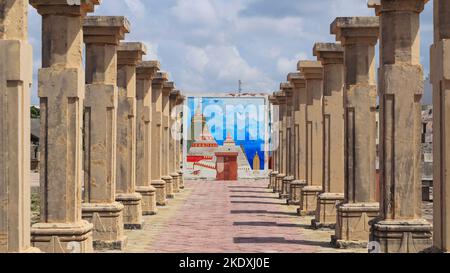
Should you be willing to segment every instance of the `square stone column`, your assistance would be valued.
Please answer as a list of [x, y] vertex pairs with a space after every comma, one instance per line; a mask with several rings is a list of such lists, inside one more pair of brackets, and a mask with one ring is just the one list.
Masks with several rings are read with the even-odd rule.
[[142, 211], [143, 215], [153, 215], [157, 213], [156, 200], [156, 190], [151, 184], [151, 160], [152, 152], [151, 148], [152, 136], [151, 131], [152, 133], [152, 102], [151, 98], [152, 94], [152, 79], [160, 67], [159, 61], [143, 61], [136, 67], [136, 125], [136, 192], [140, 193], [142, 197]]
[[284, 127], [283, 132], [283, 152], [284, 172], [287, 176], [283, 178], [282, 184], [282, 188], [280, 198], [288, 200], [290, 195], [290, 185], [294, 180], [294, 171], [296, 159], [294, 155], [294, 149], [292, 149], [293, 131], [293, 92], [294, 90], [292, 85], [288, 82], [280, 84], [280, 89], [284, 93], [286, 97], [286, 101], [283, 120]]
[[173, 182], [173, 178], [170, 174], [170, 138], [171, 138], [169, 130], [170, 126], [170, 93], [174, 90], [175, 86], [173, 82], [166, 82], [163, 84], [162, 95], [162, 179], [166, 184], [166, 196], [169, 200], [174, 198]]
[[321, 63], [316, 61], [299, 61], [298, 68], [304, 76], [306, 81], [307, 104], [306, 109], [306, 129], [305, 133], [306, 143], [306, 174], [307, 186], [304, 187], [301, 194], [300, 215], [314, 215], [317, 207], [317, 197], [323, 191], [322, 187], [323, 175], [323, 114], [322, 110], [323, 98], [323, 67]]
[[450, 145], [450, 128], [445, 121], [450, 120], [450, 99], [449, 95], [450, 87], [450, 1], [434, 0], [434, 43], [431, 48], [431, 78], [433, 85], [433, 111], [434, 119], [433, 123], [434, 163], [434, 187], [433, 191], [434, 197], [434, 230], [433, 235], [435, 248], [440, 251], [447, 252], [450, 250], [450, 199], [447, 197], [450, 196], [450, 152], [448, 148]]
[[[272, 156], [272, 170], [270, 174], [269, 190], [270, 188], [274, 192], [276, 192], [276, 177], [277, 177], [279, 173], [278, 162], [278, 147], [273, 147]], [[272, 121], [272, 125], [271, 140], [273, 144], [274, 140], [277, 136], [274, 135], [278, 132], [275, 129], [275, 123], [278, 123], [278, 120], [275, 120], [274, 114], [275, 110], [275, 108], [278, 108], [278, 102], [274, 92], [273, 95], [269, 95], [269, 100], [271, 104], [271, 111], [272, 115], [271, 117]]]
[[422, 216], [422, 207], [421, 188], [422, 184], [421, 169], [421, 101], [423, 93], [423, 69], [420, 63], [420, 14], [428, 0], [381, 0], [377, 10], [380, 20], [381, 39], [380, 44], [381, 59], [379, 75], [380, 81], [380, 183], [381, 187], [380, 218], [373, 222], [371, 237], [374, 241], [378, 241], [381, 245], [381, 251], [389, 253], [408, 252], [414, 253], [422, 251], [432, 245], [431, 233], [432, 227]]
[[142, 214], [142, 195], [136, 192], [136, 67], [146, 53], [146, 48], [143, 43], [135, 42], [120, 43], [118, 50], [118, 88], [119, 92], [118, 97], [117, 130], [117, 138], [116, 179], [117, 191], [116, 200], [124, 204], [124, 225], [126, 229], [142, 229], [143, 225]]
[[174, 90], [170, 93], [169, 100], [169, 158], [169, 174], [173, 180], [172, 185], [173, 183], [173, 193], [180, 193], [179, 180], [180, 176], [178, 172], [179, 168], [176, 166], [177, 158], [177, 141], [178, 143], [177, 137], [178, 131], [176, 130], [178, 121], [177, 122], [178, 114], [176, 111], [179, 95], [180, 97], [180, 90]]
[[282, 91], [274, 92], [278, 103], [279, 113], [278, 126], [279, 132], [278, 130], [279, 138], [279, 145], [277, 149], [277, 164], [279, 173], [276, 178], [276, 183], [275, 190], [279, 195], [280, 199], [282, 192], [283, 180], [286, 176], [286, 163], [285, 159], [286, 149], [286, 140], [285, 136], [286, 126], [286, 94]]
[[163, 103], [162, 105], [163, 97], [162, 93], [164, 84], [168, 79], [168, 75], [164, 72], [158, 72], [155, 76], [152, 81], [152, 153], [151, 162], [152, 168], [151, 172], [152, 184], [156, 189], [156, 201], [158, 206], [167, 206], [166, 182], [162, 180], [163, 174], [163, 158], [162, 154], [163, 144]]
[[324, 69], [324, 77], [323, 88], [324, 92], [323, 107], [323, 193], [319, 195], [315, 219], [312, 222], [312, 228], [318, 228], [325, 227], [334, 228], [336, 221], [336, 206], [344, 200], [344, 182], [345, 178], [344, 153], [344, 96], [343, 92], [344, 88], [344, 52], [341, 44], [331, 43], [316, 43], [313, 50], [315, 55], [322, 64]]
[[92, 231], [93, 225], [82, 219], [82, 128], [83, 106], [85, 91], [85, 76], [82, 68], [83, 36], [82, 31], [83, 17], [94, 9], [94, 5], [99, 4], [99, 0], [84, 0], [69, 4], [65, 1], [31, 0], [31, 4], [42, 17], [42, 67], [39, 71], [39, 82], [38, 91], [40, 99], [41, 120], [40, 129], [40, 153], [41, 157], [40, 176], [41, 205], [40, 222], [32, 227], [32, 244], [45, 252], [69, 252], [74, 250], [80, 252], [93, 252]]
[[340, 41], [344, 49], [345, 80], [344, 103], [345, 118], [344, 122], [345, 130], [345, 182], [344, 203], [338, 206], [336, 230], [331, 242], [337, 247], [367, 247], [370, 231], [369, 221], [378, 216], [379, 208], [376, 198], [376, 123], [377, 89], [375, 81], [375, 46], [378, 40], [379, 32], [379, 21], [377, 17], [339, 17], [331, 25], [331, 33], [336, 35], [336, 40]]
[[32, 81], [32, 48], [28, 41], [28, 1], [20, 0], [4, 0], [0, 6], [0, 125], [2, 129], [0, 139], [0, 253], [9, 252], [31, 252], [37, 250], [31, 248], [30, 239], [30, 117], [29, 111], [30, 107], [30, 88]]
[[90, 16], [84, 19], [83, 27], [84, 41], [86, 45], [86, 95], [84, 103], [84, 188], [82, 210], [82, 218], [94, 224], [93, 235], [94, 247], [98, 249], [106, 248], [111, 249], [124, 249], [126, 240], [124, 235], [123, 212], [124, 206], [120, 203], [115, 201], [116, 189], [116, 136], [118, 91], [117, 86], [117, 47], [119, 43], [129, 31], [130, 26], [126, 18], [122, 17]]
[[296, 160], [293, 169], [293, 174], [295, 179], [291, 184], [290, 197], [288, 200], [288, 205], [300, 205], [301, 193], [302, 188], [307, 185], [306, 180], [306, 154], [305, 150], [306, 146], [306, 140], [305, 136], [306, 128], [306, 82], [304, 76], [300, 73], [289, 73], [287, 79], [290, 82], [294, 89], [293, 94], [293, 117], [292, 132], [293, 138], [291, 146], [292, 153]]
[[183, 142], [184, 144], [183, 135], [184, 137], [183, 130], [183, 119], [184, 103], [186, 99], [186, 97], [182, 95], [181, 96], [181, 92], [177, 99], [177, 104], [179, 107], [180, 112], [177, 115], [178, 130], [179, 138], [176, 143], [177, 143], [176, 156], [176, 169], [179, 175], [178, 180], [179, 178], [179, 186], [180, 190], [185, 188], [184, 183], [183, 171], [182, 168], [184, 159], [183, 156]]

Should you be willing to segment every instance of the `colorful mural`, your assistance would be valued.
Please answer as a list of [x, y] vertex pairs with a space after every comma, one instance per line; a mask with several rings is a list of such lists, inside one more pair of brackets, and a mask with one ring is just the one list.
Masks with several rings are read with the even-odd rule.
[[[259, 175], [263, 175], [267, 168], [267, 158], [266, 147], [267, 137], [266, 118], [267, 110], [266, 106], [267, 98], [263, 97], [240, 98], [228, 97], [191, 97], [187, 99], [185, 122], [186, 133], [185, 166], [185, 173], [187, 177], [195, 178], [228, 180], [226, 173], [232, 178], [235, 171], [239, 179], [252, 178]], [[226, 170], [230, 166], [236, 166], [237, 170]], [[236, 160], [236, 165], [231, 161]]]

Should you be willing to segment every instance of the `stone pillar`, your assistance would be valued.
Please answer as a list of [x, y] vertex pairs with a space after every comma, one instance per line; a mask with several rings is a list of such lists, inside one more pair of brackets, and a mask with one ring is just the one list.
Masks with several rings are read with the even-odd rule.
[[277, 159], [278, 165], [277, 163], [279, 173], [276, 177], [276, 192], [279, 193], [279, 197], [281, 198], [282, 192], [283, 180], [286, 176], [286, 167], [285, 169], [286, 164], [285, 160], [286, 148], [285, 144], [286, 140], [285, 138], [286, 122], [286, 117], [285, 119], [286, 111], [286, 94], [281, 91], [274, 93], [277, 99], [279, 110], [279, 133], [278, 131], [279, 137], [279, 146], [277, 149]]
[[298, 68], [304, 76], [306, 81], [306, 98], [307, 102], [306, 111], [306, 129], [305, 133], [306, 143], [306, 175], [307, 185], [302, 189], [300, 209], [299, 211], [300, 215], [314, 215], [317, 207], [317, 196], [322, 193], [323, 169], [323, 114], [322, 110], [323, 90], [323, 68], [320, 62], [312, 61], [299, 61]]
[[129, 22], [123, 17], [103, 17], [91, 16], [84, 19], [83, 29], [84, 39], [86, 46], [86, 95], [84, 105], [84, 198], [82, 206], [82, 218], [94, 224], [93, 234], [94, 248], [124, 249], [126, 240], [124, 233], [123, 212], [124, 206], [120, 203], [115, 201], [116, 187], [116, 133], [118, 92], [117, 87], [117, 47], [119, 43], [129, 31]]
[[169, 130], [170, 126], [170, 94], [174, 89], [175, 87], [173, 82], [166, 82], [163, 84], [162, 95], [162, 175], [162, 179], [166, 184], [166, 196], [169, 200], [174, 198], [173, 182], [173, 177], [169, 175], [171, 174], [170, 167], [170, 134]]
[[184, 160], [183, 157], [183, 125], [183, 109], [184, 109], [183, 105], [186, 98], [181, 93], [178, 97], [177, 102], [178, 105], [181, 105], [180, 111], [177, 115], [178, 128], [179, 138], [176, 143], [177, 143], [176, 156], [176, 169], [179, 175], [178, 179], [179, 181], [179, 188], [181, 189], [185, 189], [184, 182], [182, 166]]
[[341, 43], [344, 48], [345, 82], [344, 103], [345, 118], [344, 122], [345, 130], [345, 182], [344, 203], [338, 206], [336, 229], [335, 234], [332, 238], [332, 243], [337, 247], [367, 247], [370, 229], [369, 221], [378, 216], [379, 205], [376, 201], [376, 118], [377, 92], [375, 80], [375, 46], [377, 42], [379, 33], [379, 22], [377, 17], [344, 17], [335, 19], [331, 26], [331, 31]]
[[305, 150], [306, 146], [305, 142], [306, 122], [306, 82], [303, 75], [300, 73], [289, 73], [287, 78], [293, 87], [294, 88], [293, 95], [293, 117], [292, 132], [293, 138], [291, 148], [293, 150], [292, 155], [296, 158], [293, 168], [293, 173], [295, 180], [291, 184], [290, 197], [288, 200], [288, 205], [300, 205], [301, 195], [301, 190], [307, 185], [306, 178], [306, 154]]
[[78, 4], [69, 4], [65, 1], [33, 0], [29, 1], [42, 17], [42, 67], [39, 71], [39, 84], [38, 91], [40, 99], [41, 121], [40, 147], [41, 163], [40, 169], [41, 217], [40, 222], [32, 227], [32, 244], [45, 252], [70, 252], [76, 242], [76, 250], [82, 252], [93, 252], [92, 231], [93, 225], [82, 219], [82, 123], [83, 103], [85, 92], [85, 76], [82, 67], [83, 38], [82, 31], [83, 17], [89, 12], [93, 12], [94, 6], [100, 2], [96, 0], [85, 0]]
[[143, 215], [153, 215], [157, 213], [156, 200], [156, 190], [151, 184], [151, 162], [152, 152], [151, 148], [152, 136], [151, 134], [152, 130], [151, 126], [152, 118], [152, 102], [151, 98], [152, 94], [152, 79], [160, 67], [159, 61], [143, 61], [136, 67], [136, 115], [137, 119], [136, 130], [136, 192], [140, 193], [142, 197], [142, 211]]
[[142, 60], [142, 56], [146, 54], [146, 48], [142, 43], [132, 42], [121, 43], [118, 48], [118, 91], [117, 136], [116, 182], [117, 188], [116, 200], [120, 202], [124, 205], [124, 224], [126, 229], [142, 229], [143, 225], [142, 214], [142, 195], [136, 192], [136, 66]]
[[423, 71], [420, 61], [420, 15], [427, 0], [381, 0], [377, 10], [380, 17], [381, 42], [380, 84], [380, 181], [381, 187], [380, 218], [373, 222], [371, 237], [374, 241], [378, 241], [381, 245], [381, 251], [389, 253], [406, 252], [419, 252], [431, 246], [432, 242], [431, 235], [432, 226], [422, 216], [421, 179], [421, 100], [423, 92]]
[[162, 154], [163, 136], [163, 130], [162, 126], [163, 122], [163, 114], [162, 97], [163, 85], [168, 79], [167, 73], [162, 72], [158, 72], [152, 81], [152, 147], [151, 145], [152, 153], [151, 162], [152, 168], [151, 172], [152, 184], [156, 189], [156, 201], [158, 206], [167, 206], [166, 182], [162, 180], [163, 172], [163, 158]]
[[[270, 174], [270, 178], [269, 187], [273, 192], [276, 192], [276, 178], [279, 173], [278, 170], [277, 149], [274, 148], [276, 147], [271, 147], [273, 148], [272, 155], [272, 170]], [[272, 131], [271, 140], [273, 144], [275, 137], [277, 136], [273, 135], [277, 132], [275, 129], [275, 125], [276, 121], [274, 116], [275, 108], [278, 107], [277, 102], [276, 96], [274, 94], [269, 96], [269, 100], [271, 104], [271, 109], [272, 117], [271, 115], [272, 127]]]
[[434, 43], [431, 49], [431, 77], [434, 91], [433, 96], [434, 103], [433, 108], [434, 120], [433, 124], [434, 162], [434, 188], [433, 192], [434, 196], [434, 230], [433, 234], [434, 242], [434, 247], [440, 251], [447, 252], [450, 250], [450, 201], [448, 197], [450, 194], [450, 174], [446, 171], [450, 170], [450, 152], [448, 147], [450, 147], [450, 133], [447, 129], [446, 121], [450, 119], [450, 98], [448, 94], [450, 90], [450, 2], [442, 0], [434, 0]]
[[290, 184], [295, 180], [294, 175], [294, 171], [295, 163], [296, 159], [293, 153], [295, 149], [292, 149], [293, 129], [292, 130], [293, 124], [293, 86], [288, 82], [280, 84], [280, 89], [286, 96], [286, 101], [283, 120], [284, 127], [283, 134], [284, 143], [283, 148], [283, 152], [284, 172], [287, 176], [282, 179], [282, 190], [280, 196], [280, 198], [287, 200], [287, 204], [289, 204], [290, 188]]
[[177, 101], [180, 95], [180, 90], [173, 90], [169, 96], [169, 132], [169, 157], [170, 155], [169, 162], [169, 174], [173, 179], [173, 193], [180, 193], [179, 182], [179, 178], [180, 176], [178, 172], [179, 168], [176, 167], [177, 157], [177, 136], [173, 134], [179, 133], [172, 130], [177, 124], [177, 114], [178, 113], [174, 112], [177, 105], [178, 101]]
[[28, 1], [20, 0], [3, 0], [0, 6], [0, 124], [1, 131], [0, 145], [0, 253], [9, 252], [27, 252], [34, 251], [30, 243], [30, 116], [30, 88], [32, 80], [32, 49], [28, 41]]
[[341, 45], [334, 43], [316, 43], [314, 47], [314, 54], [322, 64], [324, 68], [324, 73], [323, 92], [324, 92], [323, 103], [323, 193], [319, 195], [315, 218], [312, 222], [312, 228], [318, 228], [325, 227], [334, 228], [336, 221], [336, 206], [344, 200], [344, 183], [345, 179], [344, 150], [344, 102], [343, 98], [344, 80], [344, 53]]

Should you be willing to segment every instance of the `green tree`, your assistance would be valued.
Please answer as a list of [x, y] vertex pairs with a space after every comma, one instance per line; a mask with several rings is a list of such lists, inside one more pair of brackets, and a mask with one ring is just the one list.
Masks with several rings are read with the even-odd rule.
[[31, 118], [34, 119], [40, 118], [40, 109], [36, 108], [38, 107], [32, 106], [31, 107], [30, 111], [31, 113]]

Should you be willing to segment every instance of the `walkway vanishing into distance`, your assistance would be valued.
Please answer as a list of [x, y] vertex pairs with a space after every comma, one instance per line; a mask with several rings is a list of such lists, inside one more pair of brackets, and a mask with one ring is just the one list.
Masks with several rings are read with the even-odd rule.
[[[167, 253], [179, 252], [190, 253], [224, 253], [275, 253], [346, 252], [355, 252], [355, 250], [337, 250], [330, 247], [329, 242], [333, 231], [315, 230], [308, 229], [312, 217], [300, 217], [296, 215], [297, 206], [286, 206], [283, 200], [278, 199], [276, 194], [270, 192], [267, 188], [268, 181], [233, 182], [219, 182], [185, 181], [186, 189], [171, 200], [168, 207], [160, 208], [157, 216], [144, 216], [145, 224], [144, 230], [126, 231], [128, 238], [128, 245], [124, 252]], [[363, 249], [358, 252], [368, 252]]]

